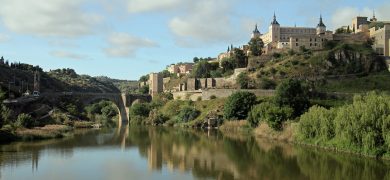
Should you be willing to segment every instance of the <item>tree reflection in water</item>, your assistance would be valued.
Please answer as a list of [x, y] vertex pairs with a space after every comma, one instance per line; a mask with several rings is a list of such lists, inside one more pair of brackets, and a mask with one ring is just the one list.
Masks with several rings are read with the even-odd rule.
[[317, 149], [275, 142], [247, 135], [222, 134], [216, 131], [202, 131], [171, 128], [139, 127], [129, 127], [119, 130], [98, 130], [77, 132], [73, 137], [62, 139], [33, 142], [19, 142], [0, 146], [0, 167], [11, 166], [17, 167], [22, 164], [31, 163], [34, 172], [39, 166], [40, 154], [44, 151], [57, 155], [61, 155], [64, 159], [72, 157], [74, 149], [83, 149], [90, 150], [109, 147], [115, 149], [121, 148], [125, 153], [127, 148], [137, 148], [140, 156], [144, 158], [147, 163], [150, 172], [172, 171], [190, 172], [193, 177], [203, 179], [276, 179], [280, 180], [291, 179], [390, 179], [389, 162], [385, 161], [359, 157], [352, 155], [335, 153]]

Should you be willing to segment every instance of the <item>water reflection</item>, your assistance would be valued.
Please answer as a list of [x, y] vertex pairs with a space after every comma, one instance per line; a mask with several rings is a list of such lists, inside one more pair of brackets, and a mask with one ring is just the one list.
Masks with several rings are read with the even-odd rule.
[[[122, 177], [127, 177], [133, 173], [138, 173], [138, 179], [155, 179], [161, 177], [169, 179], [281, 179], [390, 179], [389, 162], [357, 157], [352, 155], [339, 154], [311, 148], [295, 146], [283, 143], [277, 143], [251, 136], [237, 135], [224, 135], [215, 131], [201, 131], [166, 128], [150, 128], [128, 127], [119, 129], [77, 131], [74, 136], [62, 139], [34, 142], [19, 142], [0, 146], [0, 162], [1, 174], [15, 179], [21, 179], [18, 173], [9, 174], [8, 170], [23, 173], [27, 176], [36, 173], [44, 173], [48, 169], [39, 167], [58, 161], [63, 161], [69, 163], [77, 160], [84, 153], [93, 154], [96, 159], [102, 159], [92, 164], [88, 161], [77, 161], [77, 166], [90, 166], [91, 168], [106, 167], [110, 159], [116, 164], [115, 168], [108, 168], [103, 171], [99, 171], [92, 175], [73, 171], [81, 171], [81, 169], [76, 169], [65, 166], [57, 171], [62, 172], [72, 171], [76, 175], [72, 177], [78, 179], [96, 177], [104, 179], [115, 172], [125, 173]], [[31, 172], [22, 171], [28, 166], [31, 168]], [[37, 176], [37, 178], [45, 178], [46, 176]], [[131, 169], [140, 168], [136, 171]], [[137, 153], [132, 153], [134, 149]]]

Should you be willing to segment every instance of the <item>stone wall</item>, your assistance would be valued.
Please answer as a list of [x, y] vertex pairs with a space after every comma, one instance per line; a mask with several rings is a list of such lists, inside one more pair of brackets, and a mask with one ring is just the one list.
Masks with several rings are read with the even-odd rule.
[[208, 89], [202, 91], [202, 100], [209, 100], [211, 96], [214, 96], [218, 98], [223, 98], [228, 97], [235, 92], [242, 91], [251, 92], [255, 94], [257, 96], [272, 96], [275, 94], [275, 90], [271, 90], [253, 89], [239, 89]]
[[173, 98], [176, 100], [180, 99], [183, 100], [189, 100], [196, 101], [200, 98], [202, 98], [202, 91], [183, 91], [181, 92], [173, 92], [172, 95], [173, 93]]

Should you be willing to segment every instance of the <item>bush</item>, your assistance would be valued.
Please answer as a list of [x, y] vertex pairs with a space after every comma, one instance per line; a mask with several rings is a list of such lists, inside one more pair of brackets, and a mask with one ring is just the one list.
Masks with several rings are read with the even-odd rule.
[[242, 89], [248, 89], [249, 85], [249, 80], [250, 82], [249, 75], [248, 77], [247, 73], [240, 73], [237, 78], [236, 82], [240, 87]]
[[177, 119], [182, 122], [187, 122], [191, 121], [195, 119], [200, 115], [200, 111], [199, 111], [193, 107], [189, 106], [186, 106], [182, 108], [177, 116]]
[[327, 110], [323, 108], [315, 106], [311, 108], [308, 112], [301, 116], [301, 120], [298, 131], [299, 137], [303, 140], [307, 140], [325, 144], [330, 143], [338, 148], [356, 151], [363, 154], [381, 156], [384, 154], [390, 155], [390, 96], [385, 94], [380, 94], [372, 92], [364, 96], [359, 95], [355, 96], [352, 104], [345, 105], [336, 109]]
[[102, 115], [106, 117], [111, 118], [117, 115], [118, 113], [117, 109], [115, 108], [111, 105], [110, 106], [106, 106], [101, 109], [101, 111]]
[[134, 117], [132, 116], [137, 116], [148, 117], [149, 115], [150, 109], [148, 104], [144, 103], [137, 103], [133, 105], [132, 105], [130, 109], [130, 118]]
[[160, 113], [157, 109], [153, 109], [149, 114], [148, 121], [151, 125], [159, 125], [164, 124], [167, 120], [167, 118]]
[[217, 98], [215, 95], [211, 95], [210, 98], [212, 100]]
[[30, 128], [34, 126], [34, 122], [31, 116], [27, 114], [21, 113], [23, 114], [18, 115], [16, 123], [17, 126], [22, 127]]
[[281, 130], [282, 128], [282, 123], [292, 117], [293, 110], [289, 107], [280, 107], [276, 105], [274, 103], [266, 102], [265, 102], [258, 105], [254, 106], [248, 115], [248, 120], [252, 127], [257, 127], [260, 121], [263, 121], [267, 123], [272, 129], [277, 130]]
[[309, 139], [314, 138], [324, 142], [328, 140], [329, 140], [335, 136], [334, 122], [333, 122], [336, 114], [334, 109], [329, 110], [325, 108], [317, 106], [312, 106], [307, 113], [303, 114], [300, 118], [299, 131], [298, 131], [301, 138], [305, 139]]
[[284, 106], [288, 106], [292, 108], [294, 111], [293, 115], [296, 117], [300, 115], [307, 110], [310, 104], [308, 96], [308, 92], [307, 88], [303, 86], [299, 80], [290, 79], [283, 82], [277, 87], [275, 99], [276, 104], [280, 106], [280, 107]]
[[275, 82], [271, 80], [266, 78], [262, 78], [260, 81], [259, 87], [261, 88], [259, 89], [275, 89], [276, 85], [276, 83]]
[[224, 106], [224, 118], [226, 119], [239, 120], [246, 119], [247, 115], [251, 108], [256, 102], [256, 98], [255, 94], [248, 92], [236, 92], [231, 95], [226, 101], [225, 105]]

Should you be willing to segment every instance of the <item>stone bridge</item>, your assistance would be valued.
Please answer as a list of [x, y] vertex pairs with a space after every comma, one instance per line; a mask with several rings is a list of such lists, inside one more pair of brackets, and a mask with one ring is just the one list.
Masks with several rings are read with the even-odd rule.
[[104, 100], [112, 101], [118, 108], [120, 116], [119, 121], [119, 126], [120, 124], [129, 122], [129, 107], [133, 104], [137, 102], [150, 102], [152, 98], [151, 97], [150, 95], [129, 94], [113, 93], [83, 93], [67, 92], [64, 92], [60, 93], [42, 93], [41, 96], [42, 97], [46, 99], [51, 101], [55, 101], [61, 97], [77, 98], [85, 106], [97, 101]]

